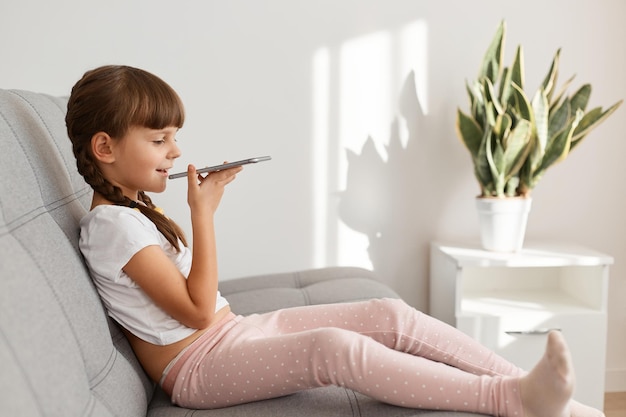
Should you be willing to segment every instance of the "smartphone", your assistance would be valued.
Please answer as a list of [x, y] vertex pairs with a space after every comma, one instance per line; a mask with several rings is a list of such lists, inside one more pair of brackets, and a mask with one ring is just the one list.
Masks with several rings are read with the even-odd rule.
[[[271, 156], [262, 156], [223, 164], [214, 166], [197, 169], [198, 174], [212, 172], [235, 167], [243, 165], [261, 162], [271, 160]], [[169, 179], [173, 179], [185, 177], [187, 176], [187, 172], [182, 172], [178, 173], [169, 175]]]

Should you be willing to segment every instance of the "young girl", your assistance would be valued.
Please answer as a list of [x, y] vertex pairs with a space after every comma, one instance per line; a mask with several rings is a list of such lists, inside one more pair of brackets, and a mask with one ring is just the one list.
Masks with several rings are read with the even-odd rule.
[[557, 331], [549, 335], [546, 354], [529, 374], [501, 358], [457, 330], [411, 308], [400, 300], [386, 299], [363, 302], [303, 307], [244, 317], [235, 315], [219, 292], [214, 217], [225, 188], [243, 168], [226, 169], [203, 176], [190, 164], [187, 169], [188, 195], [194, 244], [188, 246], [180, 228], [157, 208], [145, 192], [164, 192], [169, 171], [180, 154], [175, 138], [184, 121], [183, 105], [174, 90], [158, 77], [139, 69], [123, 66], [104, 66], [87, 72], [73, 87], [67, 110], [66, 123], [79, 171], [94, 190], [91, 210], [81, 221], [80, 247], [109, 315], [120, 324], [148, 376], [159, 383], [175, 403], [188, 408], [215, 408], [286, 395], [300, 390], [334, 384], [347, 387], [387, 403], [413, 408], [459, 410], [509, 417], [599, 416], [603, 413], [571, 401], [574, 379], [570, 356], [562, 336]]

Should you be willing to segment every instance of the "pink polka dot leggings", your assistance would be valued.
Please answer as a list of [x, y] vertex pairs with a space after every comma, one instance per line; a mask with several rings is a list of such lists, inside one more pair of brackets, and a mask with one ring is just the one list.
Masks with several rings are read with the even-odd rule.
[[176, 404], [190, 408], [216, 408], [286, 395], [305, 389], [330, 385], [346, 387], [384, 402], [410, 408], [468, 411], [498, 416], [523, 416], [519, 388], [519, 378], [524, 372], [454, 328], [412, 308], [402, 301], [394, 299], [377, 299], [364, 302], [299, 307], [245, 317], [232, 315], [193, 343], [190, 347], [175, 359], [162, 380], [162, 386]]

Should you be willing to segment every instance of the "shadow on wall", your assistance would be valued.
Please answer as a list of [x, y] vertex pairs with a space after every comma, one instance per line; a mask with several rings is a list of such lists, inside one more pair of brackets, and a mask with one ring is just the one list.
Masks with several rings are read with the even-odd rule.
[[[427, 310], [427, 285], [429, 250], [429, 243], [436, 235], [446, 198], [444, 196], [451, 191], [445, 187], [445, 178], [438, 175], [447, 168], [439, 166], [446, 160], [442, 147], [445, 142], [437, 138], [442, 133], [432, 125], [434, 118], [425, 115], [420, 107], [413, 71], [405, 79], [399, 99], [401, 118], [397, 118], [391, 123], [390, 136], [386, 162], [379, 153], [371, 136], [364, 144], [360, 154], [347, 150], [348, 166], [346, 188], [340, 195], [338, 211], [340, 219], [350, 228], [367, 236], [369, 243], [368, 252], [375, 272], [386, 280], [398, 292], [422, 310]], [[409, 138], [403, 148], [400, 124], [405, 123]], [[412, 298], [407, 291], [415, 292], [415, 283], [419, 279], [420, 292]]]

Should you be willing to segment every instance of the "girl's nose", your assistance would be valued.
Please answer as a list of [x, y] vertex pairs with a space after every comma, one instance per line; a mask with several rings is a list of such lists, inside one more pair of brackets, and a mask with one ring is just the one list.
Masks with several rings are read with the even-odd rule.
[[173, 142], [173, 145], [170, 150], [169, 156], [172, 160], [181, 156], [181, 152], [176, 142]]

